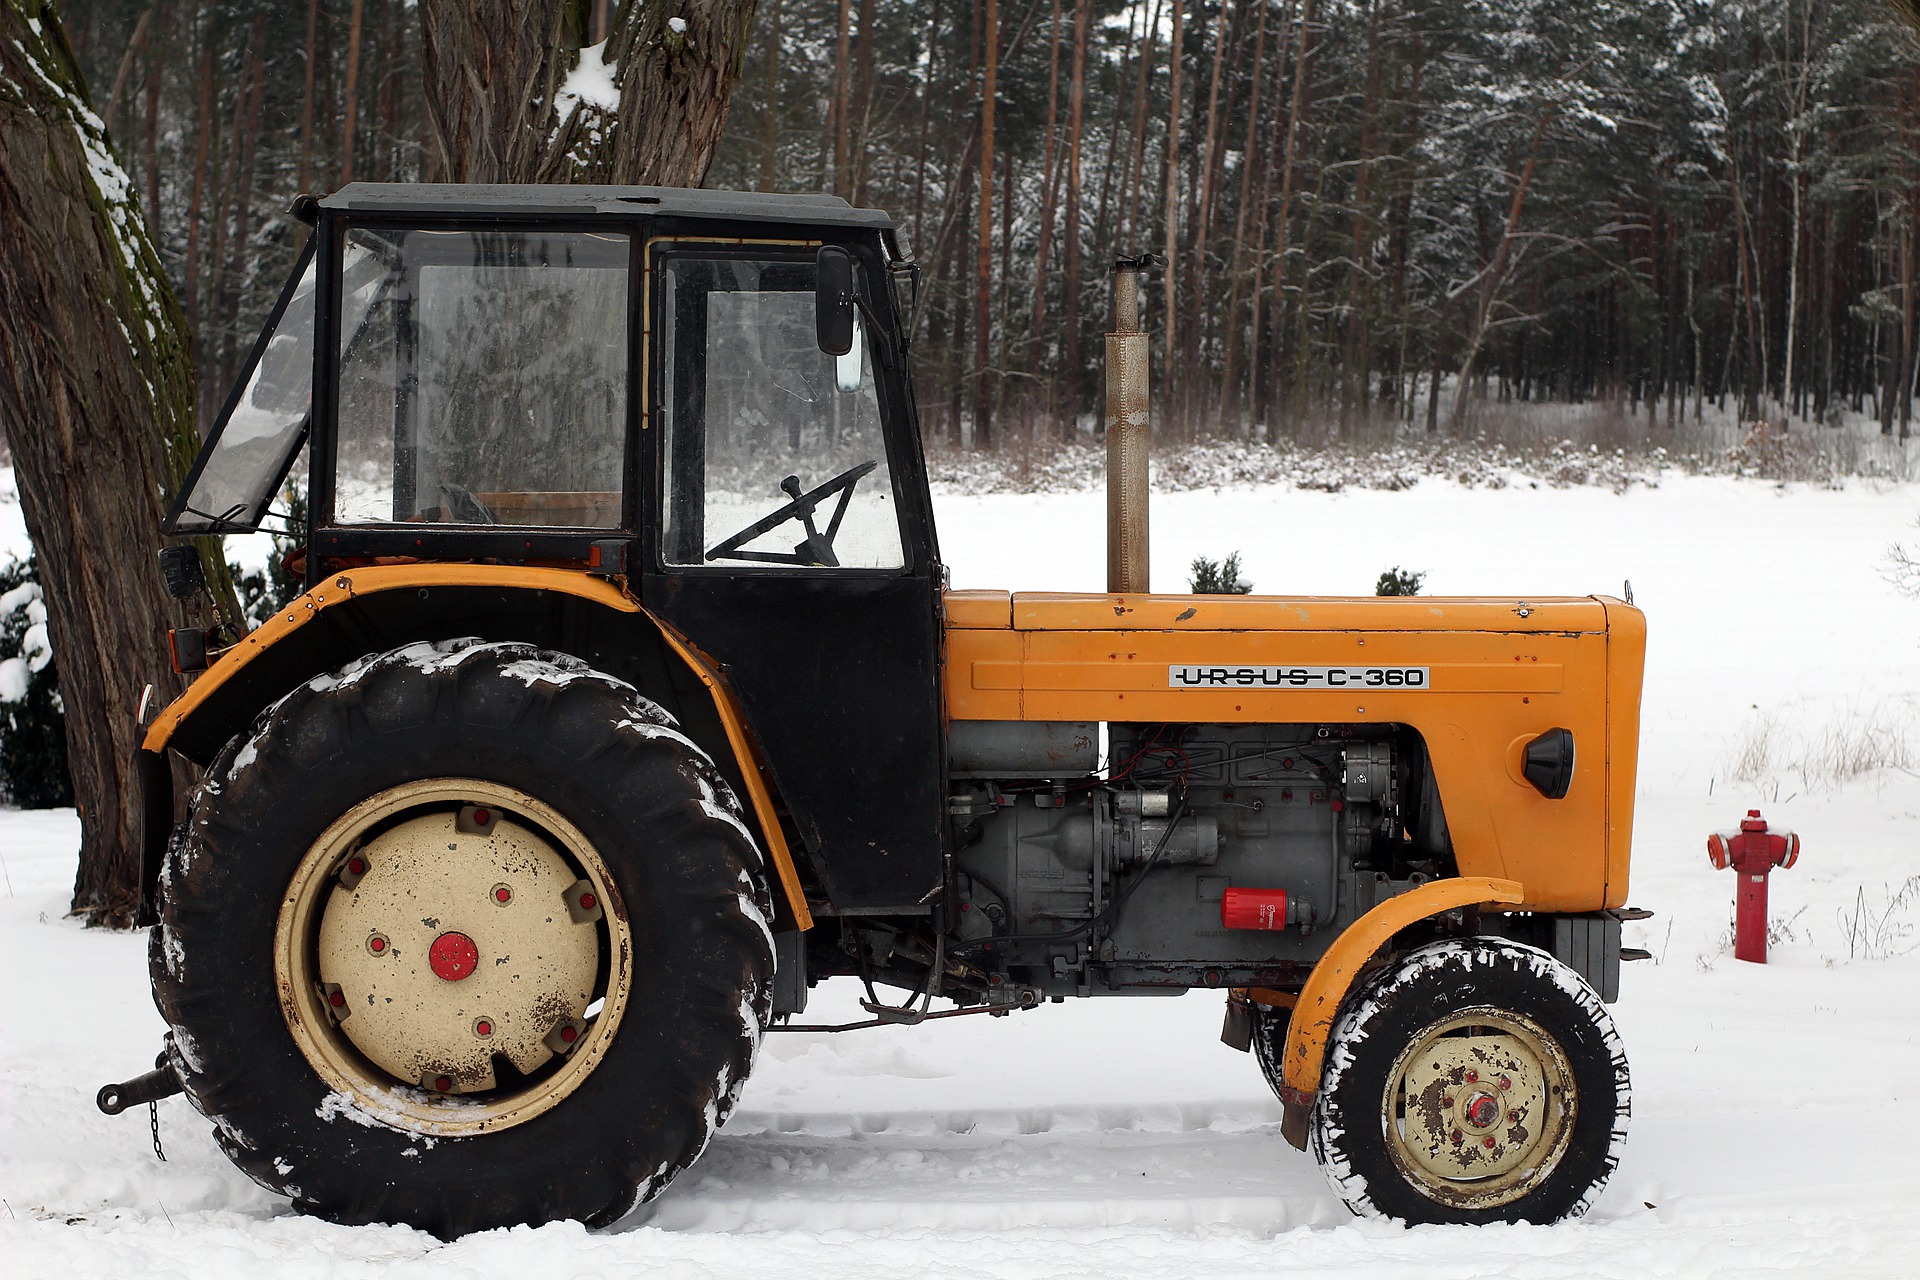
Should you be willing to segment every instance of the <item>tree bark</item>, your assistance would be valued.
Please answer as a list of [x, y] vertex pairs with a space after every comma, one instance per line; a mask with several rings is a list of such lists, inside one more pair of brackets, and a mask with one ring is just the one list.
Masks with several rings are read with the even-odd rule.
[[[1271, 383], [1266, 401], [1270, 410], [1277, 408], [1281, 398], [1279, 363], [1286, 280], [1288, 269], [1287, 261], [1297, 137], [1306, 102], [1306, 93], [1310, 72], [1310, 34], [1315, 0], [1302, 0], [1297, 48], [1293, 60], [1293, 81], [1291, 98], [1282, 145], [1281, 188], [1274, 220], [1276, 243], [1273, 264], [1271, 340], [1276, 344], [1270, 363], [1269, 375]], [[1260, 354], [1256, 352], [1253, 358], [1257, 364]]]
[[1081, 201], [1082, 182], [1081, 161], [1089, 42], [1091, 0], [1078, 0], [1075, 6], [1074, 45], [1070, 79], [1066, 153], [1066, 206], [1063, 231], [1064, 245], [1064, 287], [1065, 365], [1063, 375], [1068, 410], [1059, 427], [1063, 438], [1071, 439], [1077, 430], [1081, 382], [1080, 336], [1083, 330], [1080, 303], [1082, 226]]
[[140, 804], [132, 766], [140, 734], [135, 718], [143, 686], [150, 683], [163, 703], [181, 688], [165, 655], [165, 630], [179, 620], [152, 568], [167, 491], [182, 475], [197, 445], [194, 418], [195, 382], [183, 313], [99, 120], [92, 114], [82, 77], [51, 0], [5, 0], [0, 5], [0, 420], [17, 466], [25, 521], [39, 558], [66, 717], [69, 759], [83, 832], [72, 909], [91, 923], [129, 925], [138, 903]]
[[764, 86], [763, 152], [759, 188], [760, 192], [772, 192], [775, 188], [778, 161], [781, 96], [779, 86], [779, 74], [782, 33], [781, 26], [781, 0], [772, 0], [768, 52]]
[[421, 0], [422, 97], [433, 152], [443, 180], [457, 182], [585, 182], [699, 187], [723, 132], [757, 0], [682, 0], [675, 12], [647, 0], [620, 0], [605, 49], [620, 100], [612, 110], [560, 95], [568, 74], [578, 62], [578, 33], [569, 29], [572, 8], [529, 0]]
[[352, 0], [345, 74], [341, 152], [341, 185], [351, 183], [354, 177], [355, 129], [358, 98], [358, 81], [361, 57], [360, 52], [363, 21], [364, 0]]
[[[1169, 48], [1170, 78], [1163, 199], [1164, 247], [1162, 338], [1164, 405], [1176, 412], [1184, 382], [1176, 357], [1177, 343], [1178, 223], [1179, 142], [1182, 122], [1183, 0], [1172, 0]], [[1184, 426], [1177, 418], [1171, 424], [1177, 431]]]
[[997, 0], [985, 0], [983, 37], [984, 63], [981, 97], [979, 170], [978, 239], [976, 267], [974, 435], [972, 440], [976, 449], [988, 448], [992, 441], [989, 386], [990, 338], [990, 301], [992, 254], [992, 187], [995, 133], [995, 106], [999, 52], [999, 26]]
[[[1270, 5], [1259, 2], [1252, 72], [1251, 102], [1248, 108], [1233, 240], [1234, 246], [1229, 272], [1229, 299], [1223, 318], [1223, 369], [1219, 391], [1223, 419], [1235, 413], [1241, 407], [1234, 364], [1239, 347], [1239, 297], [1244, 274], [1246, 224], [1251, 202], [1251, 178], [1256, 166], [1263, 172], [1262, 194], [1271, 166], [1255, 164], [1262, 117], [1262, 98], [1266, 73], [1265, 56], [1267, 23]], [[1251, 329], [1257, 334], [1259, 303], [1257, 287], [1253, 301]], [[1283, 16], [1283, 27], [1290, 14], [1292, 0], [1287, 0], [1288, 13]]]
[[853, 118], [857, 123], [853, 146], [853, 168], [850, 200], [857, 206], [867, 206], [872, 151], [869, 143], [874, 91], [874, 51], [877, 38], [873, 0], [861, 0], [859, 16], [860, 36], [855, 53], [855, 78], [852, 107]]
[[837, 30], [834, 84], [828, 115], [832, 146], [833, 165], [832, 184], [833, 193], [844, 198], [849, 195], [850, 141], [850, 81], [852, 69], [850, 56], [851, 0], [838, 0]]
[[[1046, 346], [1044, 328], [1047, 306], [1047, 274], [1054, 231], [1057, 186], [1056, 168], [1059, 85], [1061, 54], [1061, 0], [1052, 0], [1050, 28], [1050, 64], [1041, 181], [1040, 219], [1034, 259], [1031, 313], [1026, 341], [1024, 368], [1029, 377], [1037, 372], [1040, 352]], [[1050, 408], [1052, 397], [1042, 390], [1037, 397]]]
[[318, 0], [308, 0], [304, 50], [303, 91], [301, 108], [299, 153], [296, 194], [307, 193], [311, 164], [317, 41]]

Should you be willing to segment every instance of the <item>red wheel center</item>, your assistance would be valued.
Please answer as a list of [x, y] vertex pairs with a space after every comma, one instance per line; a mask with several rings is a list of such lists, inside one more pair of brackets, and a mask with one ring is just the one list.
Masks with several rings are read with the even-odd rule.
[[1500, 1107], [1498, 1101], [1492, 1095], [1481, 1093], [1474, 1096], [1468, 1103], [1466, 1109], [1466, 1117], [1471, 1125], [1477, 1128], [1489, 1128], [1500, 1119]]
[[449, 931], [440, 935], [431, 945], [429, 953], [430, 967], [437, 977], [450, 982], [457, 982], [472, 974], [476, 969], [479, 956], [477, 947], [471, 938], [460, 932]]

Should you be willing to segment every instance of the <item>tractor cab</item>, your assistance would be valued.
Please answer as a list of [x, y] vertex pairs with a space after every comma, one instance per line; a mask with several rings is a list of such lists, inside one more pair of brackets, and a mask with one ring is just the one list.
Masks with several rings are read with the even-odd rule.
[[273, 521], [272, 506], [304, 454], [310, 495], [304, 578], [310, 588], [352, 568], [418, 561], [537, 566], [617, 577], [651, 615], [720, 666], [754, 729], [803, 844], [848, 909], [918, 909], [937, 884], [942, 829], [938, 655], [940, 570], [908, 373], [906, 307], [913, 277], [888, 216], [832, 198], [631, 187], [355, 185], [300, 208], [315, 230], [167, 522], [172, 535], [247, 533]]
[[259, 529], [304, 448], [311, 450], [312, 582], [338, 561], [393, 555], [593, 563], [633, 539], [657, 562], [681, 567], [905, 570], [933, 559], [905, 359], [906, 335], [894, 282], [906, 275], [891, 220], [834, 199], [640, 188], [354, 186], [302, 208], [316, 227], [167, 524], [170, 534], [225, 534]]

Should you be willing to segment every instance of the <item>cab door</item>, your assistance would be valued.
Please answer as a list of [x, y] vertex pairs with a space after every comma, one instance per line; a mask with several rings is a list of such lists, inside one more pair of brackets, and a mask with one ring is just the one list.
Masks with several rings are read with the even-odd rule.
[[[925, 912], [940, 888], [945, 823], [939, 666], [939, 576], [924, 475], [885, 293], [868, 289], [868, 317], [847, 357], [827, 356], [815, 342], [814, 251], [801, 245], [655, 241], [649, 248], [650, 353], [645, 437], [652, 509], [642, 546], [646, 607], [720, 665], [758, 740], [778, 796], [836, 912]], [[870, 254], [863, 275], [873, 281], [882, 264]]]

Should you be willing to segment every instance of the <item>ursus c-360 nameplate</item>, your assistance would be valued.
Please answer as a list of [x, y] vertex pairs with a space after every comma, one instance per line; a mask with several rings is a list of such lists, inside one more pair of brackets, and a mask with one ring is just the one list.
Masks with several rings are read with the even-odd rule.
[[1176, 664], [1169, 667], [1169, 687], [1178, 689], [1247, 688], [1327, 690], [1332, 689], [1389, 689], [1426, 691], [1430, 686], [1428, 667], [1374, 666], [1225, 666]]

